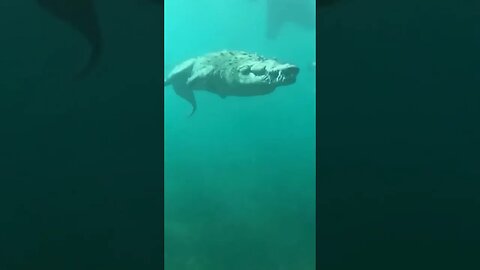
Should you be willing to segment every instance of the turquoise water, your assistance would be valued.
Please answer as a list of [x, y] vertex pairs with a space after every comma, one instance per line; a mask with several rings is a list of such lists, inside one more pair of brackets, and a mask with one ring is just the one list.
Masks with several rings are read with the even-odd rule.
[[191, 57], [223, 49], [244, 50], [295, 64], [301, 68], [296, 84], [278, 88], [274, 93], [265, 96], [222, 99], [208, 92], [196, 92], [198, 109], [193, 117], [188, 118], [191, 108], [190, 104], [176, 95], [171, 87], [165, 88], [165, 269], [170, 270], [195, 269], [299, 269], [314, 269], [315, 265], [315, 81], [314, 70], [307, 68], [315, 59], [315, 32], [291, 25], [286, 25], [276, 40], [265, 39], [265, 1], [231, 1], [191, 0], [175, 1], [165, 1], [165, 76], [177, 64]]

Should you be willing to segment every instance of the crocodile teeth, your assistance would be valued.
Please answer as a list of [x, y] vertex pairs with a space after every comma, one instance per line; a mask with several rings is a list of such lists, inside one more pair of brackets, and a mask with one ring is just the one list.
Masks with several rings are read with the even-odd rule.
[[276, 80], [279, 81], [280, 81], [281, 77], [282, 77], [282, 73], [281, 70], [280, 70], [277, 76]]

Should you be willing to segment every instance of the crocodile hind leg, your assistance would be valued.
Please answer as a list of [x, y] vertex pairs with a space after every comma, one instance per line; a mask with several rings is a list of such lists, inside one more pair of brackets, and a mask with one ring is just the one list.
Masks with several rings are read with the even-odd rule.
[[191, 113], [190, 116], [192, 116], [196, 110], [197, 106], [195, 97], [192, 89], [188, 87], [182, 87], [176, 86], [178, 87], [174, 87], [174, 90], [177, 95], [183, 98], [189, 102], [192, 106], [193, 108]]

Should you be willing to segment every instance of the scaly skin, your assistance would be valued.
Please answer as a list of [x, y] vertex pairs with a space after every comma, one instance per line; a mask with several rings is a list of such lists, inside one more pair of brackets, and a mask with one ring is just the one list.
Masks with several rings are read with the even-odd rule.
[[300, 69], [292, 64], [282, 64], [276, 60], [267, 58], [254, 54], [241, 51], [233, 51], [226, 50], [212, 53], [187, 60], [176, 66], [168, 76], [164, 85], [172, 85], [176, 93], [191, 103], [193, 107], [192, 115], [196, 109], [196, 102], [193, 91], [198, 90], [205, 90], [216, 94], [223, 98], [227, 96], [251, 96], [264, 95], [273, 92], [276, 87], [293, 84]]

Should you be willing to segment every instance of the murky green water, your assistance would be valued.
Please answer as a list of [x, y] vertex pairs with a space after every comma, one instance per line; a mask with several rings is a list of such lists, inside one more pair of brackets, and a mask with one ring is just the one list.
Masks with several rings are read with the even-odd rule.
[[213, 94], [205, 92], [196, 93], [198, 109], [193, 117], [187, 118], [191, 109], [190, 105], [174, 93], [171, 87], [165, 88], [165, 265], [167, 270], [198, 269], [314, 269], [315, 265], [315, 82], [314, 71], [307, 66], [315, 60], [315, 32], [298, 28], [292, 25], [286, 26], [276, 40], [265, 39], [265, 1], [205, 1], [165, 1], [165, 75], [176, 64], [191, 57], [223, 49], [243, 50], [277, 58], [300, 66], [301, 70], [296, 84], [278, 88], [274, 93], [265, 96], [222, 99]]

